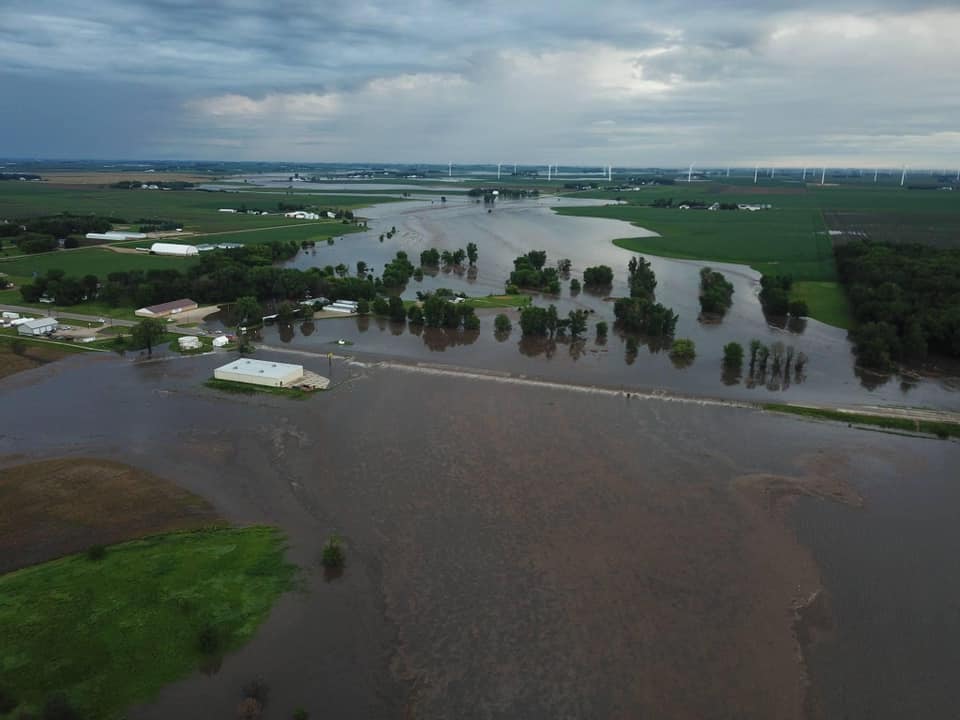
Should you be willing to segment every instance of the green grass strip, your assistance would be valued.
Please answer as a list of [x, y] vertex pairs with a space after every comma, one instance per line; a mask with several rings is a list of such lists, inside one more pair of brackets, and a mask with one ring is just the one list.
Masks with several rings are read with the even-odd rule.
[[765, 410], [796, 415], [816, 419], [837, 421], [850, 424], [867, 425], [893, 430], [934, 435], [941, 438], [960, 437], [960, 423], [874, 415], [775, 403], [768, 403], [760, 406]]

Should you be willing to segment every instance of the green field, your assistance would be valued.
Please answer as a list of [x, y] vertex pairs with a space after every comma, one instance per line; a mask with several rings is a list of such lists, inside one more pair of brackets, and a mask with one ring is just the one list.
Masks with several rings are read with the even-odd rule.
[[7, 183], [0, 183], [0, 220], [53, 215], [65, 212], [117, 217], [132, 223], [142, 218], [155, 218], [181, 222], [185, 231], [212, 232], [266, 227], [281, 224], [284, 219], [275, 214], [262, 216], [217, 212], [221, 208], [238, 208], [245, 204], [249, 209], [258, 208], [276, 213], [278, 202], [327, 208], [358, 209], [375, 203], [396, 201], [386, 196], [358, 195], [284, 194], [281, 198], [277, 194], [254, 192], [151, 191], [103, 188], [91, 185], [70, 187], [30, 183]]
[[258, 527], [166, 535], [109, 547], [100, 561], [83, 555], [71, 556], [0, 576], [0, 664], [4, 691], [25, 711], [41, 707], [52, 692], [61, 691], [84, 718], [116, 718], [130, 705], [151, 699], [163, 686], [198, 669], [249, 640], [279, 595], [290, 588], [295, 568], [284, 562], [284, 539], [275, 529]]
[[187, 258], [153, 255], [146, 253], [122, 253], [103, 248], [94, 247], [21, 256], [15, 259], [0, 262], [0, 270], [15, 278], [31, 278], [34, 273], [41, 275], [52, 269], [60, 269], [70, 276], [81, 276], [91, 273], [104, 279], [109, 272], [121, 271], [159, 269], [176, 269], [183, 270], [197, 262], [197, 257]]
[[790, 295], [792, 299], [804, 300], [807, 304], [810, 316], [822, 322], [844, 329], [849, 329], [853, 326], [853, 322], [850, 306], [844, 290], [839, 283], [830, 281], [795, 281]]
[[796, 279], [819, 280], [835, 280], [835, 271], [831, 245], [818, 211], [807, 208], [788, 208], [754, 212], [680, 210], [676, 208], [655, 208], [639, 205], [609, 206], [559, 209], [560, 214], [621, 219], [658, 233], [661, 237], [627, 238], [615, 240], [615, 244], [631, 251], [678, 258], [747, 264], [765, 274], [790, 274]]
[[208, 388], [225, 392], [246, 395], [251, 395], [261, 393], [277, 395], [291, 399], [302, 400], [311, 396], [314, 392], [296, 388], [259, 385], [211, 378], [203, 383]]
[[[572, 194], [576, 197], [619, 200], [628, 204], [575, 208], [557, 208], [560, 214], [621, 219], [658, 233], [659, 237], [617, 239], [614, 244], [634, 252], [686, 259], [746, 264], [764, 274], [790, 274], [796, 282], [791, 299], [806, 299], [811, 317], [843, 329], [851, 326], [850, 307], [837, 279], [832, 244], [863, 236], [883, 241], [918, 242], [945, 247], [960, 245], [960, 203], [954, 193], [931, 190], [908, 190], [890, 185], [847, 184], [832, 187], [791, 183], [753, 185], [745, 181], [734, 184], [711, 183], [643, 187], [638, 191], [591, 191]], [[675, 205], [683, 201], [772, 204], [773, 209], [754, 212], [687, 210], [650, 207], [657, 198], [673, 198]], [[851, 235], [830, 237], [827, 230], [841, 231]]]

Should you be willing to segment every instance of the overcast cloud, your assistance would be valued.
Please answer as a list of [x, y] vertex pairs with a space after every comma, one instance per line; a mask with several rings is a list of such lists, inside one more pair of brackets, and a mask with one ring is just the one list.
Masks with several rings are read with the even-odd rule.
[[956, 45], [960, 32], [958, 3], [742, 0], [555, 2], [331, 0], [5, 0], [0, 7], [0, 155], [23, 157], [183, 158], [236, 160], [498, 162], [631, 165], [744, 164], [956, 167], [960, 162], [960, 112]]

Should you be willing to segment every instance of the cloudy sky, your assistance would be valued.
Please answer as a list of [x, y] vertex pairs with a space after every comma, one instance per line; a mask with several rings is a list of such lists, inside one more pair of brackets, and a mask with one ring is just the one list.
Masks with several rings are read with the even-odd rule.
[[0, 156], [31, 157], [423, 162], [607, 163], [638, 166], [661, 164], [897, 165], [956, 167], [960, 162], [960, 7], [959, 3], [891, 0], [628, 0], [581, 1], [357, 0], [1, 0], [0, 5]]

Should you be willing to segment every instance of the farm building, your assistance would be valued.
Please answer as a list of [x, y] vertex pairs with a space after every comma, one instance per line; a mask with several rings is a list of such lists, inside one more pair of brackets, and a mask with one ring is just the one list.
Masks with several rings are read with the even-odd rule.
[[309, 220], [317, 220], [321, 218], [318, 213], [303, 211], [292, 211], [284, 213], [284, 216], [288, 218], [300, 219]]
[[198, 251], [195, 246], [182, 244], [156, 242], [151, 245], [149, 253], [161, 255], [188, 256], [197, 255]]
[[147, 238], [146, 234], [138, 232], [114, 231], [109, 231], [102, 233], [89, 232], [85, 234], [86, 239], [96, 240], [111, 241], [138, 240]]
[[201, 347], [200, 339], [196, 336], [183, 336], [178, 339], [178, 345], [181, 351], [186, 350], [199, 350]]
[[139, 317], [145, 317], [158, 318], [196, 309], [199, 305], [194, 301], [186, 298], [137, 309], [134, 314]]
[[17, 327], [19, 335], [35, 336], [39, 336], [55, 332], [58, 328], [58, 321], [54, 318], [37, 318], [20, 323]]
[[301, 365], [264, 361], [244, 358], [215, 369], [214, 374], [215, 379], [252, 384], [279, 387], [290, 387], [302, 380], [304, 376], [304, 371]]

